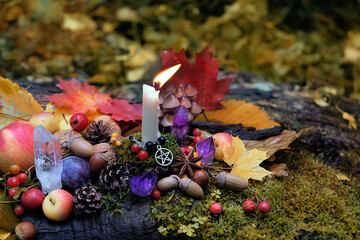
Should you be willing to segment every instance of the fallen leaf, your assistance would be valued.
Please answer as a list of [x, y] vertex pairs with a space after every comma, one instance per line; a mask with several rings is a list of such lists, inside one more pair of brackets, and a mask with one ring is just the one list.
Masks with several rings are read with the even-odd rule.
[[105, 104], [105, 103], [96, 105], [100, 111], [106, 114], [112, 114], [112, 118], [118, 121], [132, 121], [141, 120], [142, 116], [142, 109], [141, 104], [131, 104], [126, 100], [115, 100], [111, 99], [109, 104]]
[[88, 84], [86, 82], [82, 84], [73, 78], [71, 81], [59, 80], [59, 84], [56, 85], [64, 91], [64, 93], [55, 94], [50, 96], [45, 96], [50, 100], [58, 107], [70, 107], [70, 114], [81, 113], [87, 113], [92, 114], [96, 113], [98, 109], [97, 105], [110, 103], [111, 97], [107, 94], [98, 92], [97, 88]]
[[4, 127], [17, 119], [13, 117], [16, 117], [26, 119], [30, 118], [35, 113], [43, 111], [42, 107], [40, 105], [27, 90], [26, 90], [10, 80], [0, 77], [0, 99], [2, 104], [0, 106], [0, 130]]
[[[10, 204], [0, 204], [0, 229], [6, 232], [13, 232], [16, 226], [19, 222], [19, 220], [15, 214], [14, 213], [13, 206]], [[0, 201], [10, 201], [10, 198], [5, 195], [3, 190], [0, 190]]]
[[232, 166], [236, 160], [237, 158], [231, 156], [240, 156], [244, 154], [246, 150], [243, 142], [240, 138], [236, 137], [232, 137], [233, 141], [231, 147], [230, 145], [226, 140], [223, 149], [227, 151], [223, 151], [224, 155], [224, 161], [230, 166]]
[[5, 231], [1, 229], [0, 230], [0, 240], [4, 240], [8, 238], [11, 234], [11, 232]]
[[276, 136], [270, 137], [264, 140], [245, 140], [243, 141], [245, 145], [246, 149], [255, 149], [255, 148], [263, 151], [267, 151], [267, 156], [268, 158], [272, 156], [273, 154], [279, 150], [287, 148], [289, 145], [303, 134], [311, 130], [311, 128], [306, 128], [301, 130], [297, 133], [294, 131], [288, 130], [284, 130], [280, 135]]
[[275, 164], [271, 166], [268, 170], [269, 171], [270, 171], [274, 174], [268, 175], [271, 177], [279, 177], [284, 176], [288, 177], [289, 175], [290, 174], [286, 171], [287, 169], [287, 165], [284, 163], [278, 163], [280, 164]]
[[249, 178], [262, 181], [262, 178], [268, 175], [272, 173], [259, 166], [266, 158], [266, 151], [262, 151], [255, 149], [247, 151], [244, 147], [244, 145], [241, 140], [235, 137], [233, 140], [237, 143], [234, 143], [230, 146], [228, 146], [223, 149], [224, 157], [224, 161], [232, 167], [231, 173], [243, 177], [247, 182]]
[[339, 172], [335, 173], [335, 174], [338, 180], [350, 181], [350, 180], [345, 174]]
[[[205, 114], [208, 120], [212, 122], [220, 122], [226, 124], [236, 124], [240, 123], [244, 126], [249, 127], [254, 127], [258, 130], [260, 129], [271, 128], [276, 126], [280, 126], [279, 124], [271, 120], [268, 115], [257, 106], [251, 103], [247, 103], [244, 101], [231, 100], [227, 101], [223, 101], [221, 102], [226, 108], [214, 111], [205, 111]], [[206, 121], [202, 113], [195, 121]]]
[[166, 50], [162, 52], [162, 63], [166, 68], [181, 63], [181, 67], [168, 82], [177, 86], [181, 83], [187, 84], [191, 84], [197, 88], [198, 92], [195, 101], [201, 105], [204, 110], [216, 110], [224, 107], [218, 102], [224, 98], [225, 94], [229, 93], [229, 87], [233, 76], [218, 80], [218, 73], [219, 63], [214, 57], [208, 46], [202, 52], [196, 54], [195, 64], [191, 65], [186, 58], [184, 50], [177, 52], [170, 50]]

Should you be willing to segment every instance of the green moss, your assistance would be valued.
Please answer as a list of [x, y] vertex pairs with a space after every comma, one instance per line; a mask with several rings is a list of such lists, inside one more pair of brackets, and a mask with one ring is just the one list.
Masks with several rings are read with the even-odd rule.
[[[121, 146], [116, 148], [116, 155], [120, 162], [126, 162], [134, 168], [134, 175], [144, 172], [150, 169], [154, 169], [157, 165], [154, 156], [157, 149], [155, 148], [148, 152], [149, 156], [147, 160], [141, 160], [137, 157], [137, 153], [131, 152], [131, 146], [134, 142], [128, 139], [124, 139]], [[171, 134], [167, 133], [162, 135], [167, 138], [166, 143], [162, 147], [167, 148], [174, 153], [175, 153], [178, 147], [176, 140]], [[134, 134], [133, 133], [133, 137], [141, 142], [141, 133], [139, 132]]]
[[[152, 209], [151, 215], [159, 224], [159, 232], [168, 237], [190, 237], [201, 239], [291, 239], [297, 236], [300, 229], [308, 233], [316, 233], [320, 238], [341, 239], [359, 239], [360, 217], [360, 183], [357, 178], [346, 182], [338, 180], [336, 176], [337, 171], [319, 162], [315, 161], [311, 155], [303, 153], [287, 152], [278, 153], [277, 159], [288, 164], [290, 177], [267, 179], [261, 182], [255, 181], [249, 181], [252, 189], [264, 195], [271, 206], [271, 211], [265, 215], [257, 211], [249, 214], [245, 213], [242, 208], [242, 202], [249, 198], [255, 200], [254, 194], [248, 190], [237, 192], [225, 189], [219, 189], [211, 182], [205, 193], [205, 198], [201, 200], [195, 200], [186, 196], [179, 190], [174, 190], [164, 194], [159, 200], [155, 200]], [[208, 209], [211, 203], [216, 201], [223, 205], [223, 216], [214, 216], [209, 213]]]

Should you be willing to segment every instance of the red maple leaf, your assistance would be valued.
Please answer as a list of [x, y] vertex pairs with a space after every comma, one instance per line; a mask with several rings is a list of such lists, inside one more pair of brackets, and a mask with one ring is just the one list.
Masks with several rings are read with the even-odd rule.
[[162, 63], [167, 68], [180, 63], [182, 64], [180, 69], [175, 74], [167, 83], [171, 83], [177, 86], [181, 83], [187, 84], [189, 83], [196, 87], [198, 91], [195, 101], [201, 105], [204, 110], [216, 110], [224, 107], [218, 102], [224, 98], [225, 94], [229, 93], [229, 87], [233, 76], [218, 80], [218, 72], [219, 62], [214, 57], [208, 46], [201, 51], [202, 52], [196, 54], [195, 64], [191, 65], [186, 58], [184, 50], [177, 52], [170, 50], [166, 50], [162, 52]]
[[116, 100], [112, 99], [109, 104], [104, 103], [102, 104], [98, 104], [97, 106], [101, 112], [105, 113], [106, 114], [112, 114], [112, 118], [118, 121], [132, 121], [141, 120], [142, 116], [142, 109], [141, 104], [131, 104], [126, 100]]
[[63, 93], [55, 94], [50, 96], [46, 96], [49, 100], [53, 102], [57, 107], [63, 107], [61, 106], [69, 107], [72, 114], [79, 113], [85, 113], [88, 111], [91, 113], [95, 113], [97, 110], [97, 104], [104, 103], [108, 103], [111, 98], [109, 94], [98, 92], [97, 88], [88, 84], [86, 82], [82, 84], [74, 78], [70, 81], [60, 80], [57, 86], [65, 92]]

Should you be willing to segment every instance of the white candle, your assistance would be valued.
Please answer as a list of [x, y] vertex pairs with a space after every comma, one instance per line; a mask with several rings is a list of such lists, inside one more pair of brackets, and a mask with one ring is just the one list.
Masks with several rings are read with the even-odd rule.
[[158, 130], [159, 118], [159, 90], [162, 85], [175, 74], [176, 71], [180, 68], [181, 64], [178, 64], [165, 70], [158, 74], [154, 79], [154, 84], [157, 85], [157, 89], [148, 85], [143, 84], [143, 91], [142, 114], [142, 143], [144, 144], [149, 141], [156, 141], [160, 135]]
[[157, 140], [159, 135], [158, 126], [159, 118], [158, 120], [159, 104], [159, 97], [158, 99], [159, 92], [155, 88], [145, 84], [143, 86], [143, 91], [142, 114], [142, 143], [144, 144], [149, 141], [155, 141]]

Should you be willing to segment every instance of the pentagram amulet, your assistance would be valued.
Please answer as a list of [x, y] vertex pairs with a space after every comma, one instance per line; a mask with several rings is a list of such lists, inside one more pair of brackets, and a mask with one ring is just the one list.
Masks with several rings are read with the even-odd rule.
[[155, 159], [158, 164], [162, 166], [167, 166], [171, 164], [173, 160], [173, 155], [171, 151], [169, 149], [161, 147], [162, 146], [158, 145], [157, 148], [158, 149], [155, 154]]

